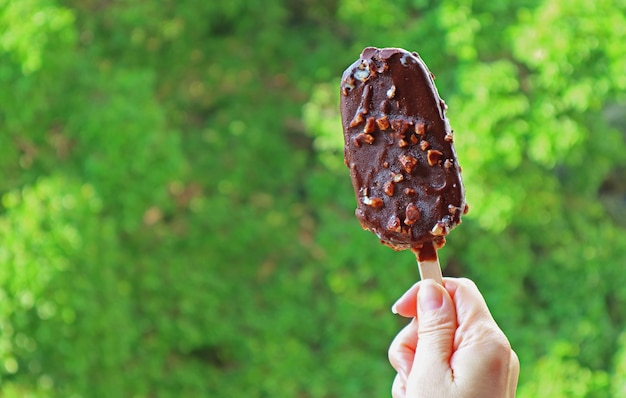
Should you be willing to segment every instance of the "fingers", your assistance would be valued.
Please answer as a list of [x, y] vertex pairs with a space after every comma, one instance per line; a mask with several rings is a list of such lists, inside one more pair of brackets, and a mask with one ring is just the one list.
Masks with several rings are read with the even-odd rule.
[[457, 385], [462, 386], [478, 383], [495, 391], [500, 391], [510, 397], [514, 397], [519, 373], [519, 361], [512, 349], [508, 340], [493, 318], [483, 298], [475, 284], [467, 279], [459, 279], [451, 291], [456, 306], [458, 325], [454, 342], [454, 354], [451, 360], [451, 364]]
[[412, 286], [394, 303], [392, 307], [392, 311], [394, 314], [398, 314], [404, 317], [412, 318], [417, 316], [417, 304], [416, 300], [420, 282], [418, 282]]
[[410, 373], [414, 359], [415, 351], [418, 335], [418, 325], [416, 319], [413, 319], [406, 327], [402, 329], [394, 339], [389, 349], [388, 354], [389, 360], [392, 366], [398, 373], [402, 373], [406, 375]]
[[405, 328], [403, 328], [393, 341], [388, 352], [389, 360], [394, 369], [398, 372], [392, 385], [392, 398], [405, 398], [406, 394], [406, 390], [407, 376], [411, 369], [414, 357], [417, 340], [417, 322], [414, 318]]
[[392, 398], [405, 398], [406, 396], [406, 375], [401, 373], [398, 373], [394, 379], [392, 386]]
[[515, 398], [516, 392], [519, 376], [520, 370], [520, 364], [519, 359], [516, 353], [511, 349], [511, 356], [509, 366], [508, 390], [508, 394], [507, 398]]
[[[434, 360], [443, 372], [450, 373], [449, 360], [452, 354], [453, 341], [456, 327], [456, 318], [454, 304], [448, 291], [432, 281], [422, 281], [413, 285], [392, 307], [395, 312], [403, 316], [413, 317], [412, 322], [399, 333], [391, 344], [389, 351], [389, 361], [396, 370], [401, 369], [409, 374], [415, 361], [418, 338], [418, 333], [425, 336], [423, 343], [420, 336], [420, 366], [424, 366]], [[446, 281], [451, 292], [456, 288], [455, 280]], [[418, 295], [420, 299], [420, 309], [418, 312]]]
[[452, 371], [450, 367], [450, 359], [452, 355], [455, 332], [457, 328], [457, 316], [452, 298], [447, 290], [442, 286], [431, 280], [423, 280], [420, 285], [418, 293], [418, 339], [412, 371], [418, 383], [433, 383], [432, 375], [436, 375], [441, 378], [441, 382], [449, 382], [452, 378]]
[[449, 396], [455, 393], [474, 391], [476, 396], [499, 396], [514, 398], [519, 376], [519, 360], [508, 340], [491, 315], [483, 297], [474, 283], [468, 279], [444, 278], [444, 287], [428, 280], [413, 285], [393, 306], [394, 312], [403, 316], [415, 318], [395, 338], [389, 350], [389, 360], [398, 373], [392, 389], [393, 397], [420, 396]]
[[446, 281], [446, 286], [454, 300], [456, 307], [459, 324], [460, 327], [471, 328], [477, 322], [490, 322], [495, 323], [492, 316], [482, 295], [473, 281], [463, 278]]
[[454, 349], [457, 350], [470, 346], [475, 347], [483, 347], [486, 351], [491, 352], [494, 357], [501, 353], [506, 352], [508, 358], [510, 346], [504, 334], [498, 326], [492, 316], [482, 295], [475, 284], [469, 279], [460, 278], [456, 280], [448, 285], [454, 301], [456, 310], [458, 327], [454, 344]]

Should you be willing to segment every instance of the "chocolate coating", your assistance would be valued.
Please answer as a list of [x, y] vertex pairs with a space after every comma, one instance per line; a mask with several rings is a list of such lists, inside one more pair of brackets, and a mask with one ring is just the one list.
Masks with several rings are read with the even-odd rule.
[[439, 96], [432, 75], [417, 53], [395, 48], [380, 49], [369, 47], [364, 49], [359, 59], [343, 72], [341, 84], [341, 112], [345, 144], [344, 149], [345, 163], [349, 169], [357, 201], [356, 215], [364, 229], [374, 232], [384, 244], [396, 250], [410, 249], [417, 251], [427, 242], [433, 242], [436, 248], [442, 246], [449, 231], [461, 222], [461, 217], [467, 210], [460, 170], [452, 140], [452, 132], [445, 115], [446, 105]]

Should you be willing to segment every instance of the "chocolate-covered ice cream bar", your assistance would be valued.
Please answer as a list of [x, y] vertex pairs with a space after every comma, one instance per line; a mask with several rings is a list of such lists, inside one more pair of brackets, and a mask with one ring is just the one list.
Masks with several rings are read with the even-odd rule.
[[395, 48], [380, 49], [369, 47], [364, 49], [359, 59], [344, 71], [341, 83], [341, 111], [345, 145], [344, 149], [345, 163], [349, 169], [357, 202], [356, 215], [364, 229], [374, 232], [384, 244], [396, 250], [410, 249], [416, 252], [429, 250], [421, 256], [437, 256], [434, 250], [442, 246], [449, 231], [461, 222], [461, 217], [467, 210], [459, 165], [453, 144], [453, 133], [445, 116], [446, 106], [438, 94], [432, 75], [417, 53]]

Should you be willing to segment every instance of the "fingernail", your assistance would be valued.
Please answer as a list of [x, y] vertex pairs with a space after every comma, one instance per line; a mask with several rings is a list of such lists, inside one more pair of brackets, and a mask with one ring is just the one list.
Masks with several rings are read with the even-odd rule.
[[391, 308], [391, 312], [394, 314], [398, 314], [397, 305], [397, 303], [394, 303]]
[[425, 280], [420, 287], [418, 295], [418, 300], [420, 309], [425, 312], [435, 310], [441, 308], [443, 304], [443, 299], [442, 290], [438, 287], [434, 281], [429, 280]]

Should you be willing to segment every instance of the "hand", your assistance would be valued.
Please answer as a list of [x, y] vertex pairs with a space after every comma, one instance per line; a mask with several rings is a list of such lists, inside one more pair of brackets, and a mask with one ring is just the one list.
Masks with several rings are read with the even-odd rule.
[[492, 317], [482, 296], [474, 283], [467, 279], [444, 278], [445, 288], [430, 280], [421, 281], [409, 289], [392, 307], [394, 312], [413, 319], [395, 338], [389, 349], [389, 361], [398, 373], [392, 387], [392, 398], [424, 398], [428, 397], [447, 398], [514, 398], [519, 372], [519, 361], [509, 342]]

